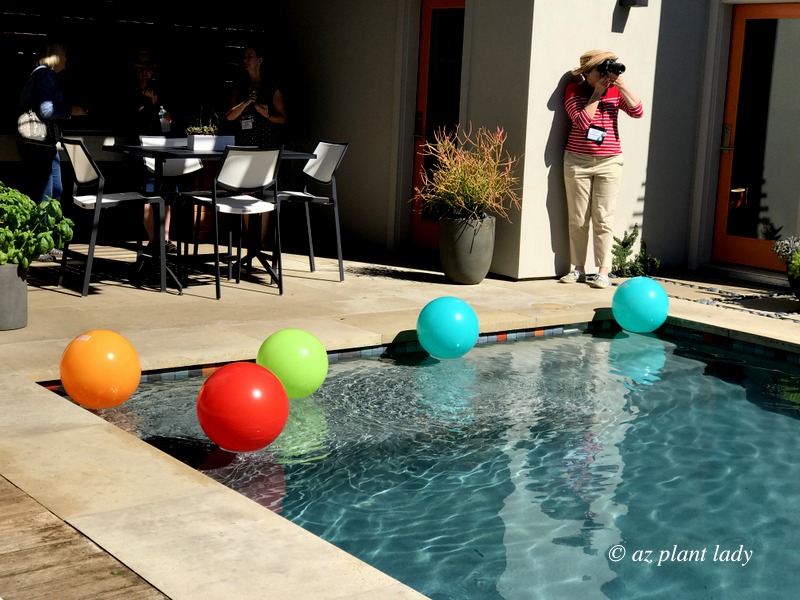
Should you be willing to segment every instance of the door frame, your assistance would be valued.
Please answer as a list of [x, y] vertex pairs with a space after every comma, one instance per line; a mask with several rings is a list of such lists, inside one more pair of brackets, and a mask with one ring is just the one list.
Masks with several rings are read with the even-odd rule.
[[[429, 85], [430, 49], [433, 11], [441, 9], [465, 9], [465, 0], [422, 0], [420, 27], [419, 54], [414, 136], [413, 185], [414, 189], [421, 187], [422, 183], [421, 175], [424, 168], [424, 161], [421, 153], [425, 140], [425, 133], [427, 129], [427, 101]], [[437, 222], [424, 218], [419, 200], [414, 199], [412, 204], [411, 225], [411, 243], [413, 247], [433, 249], [438, 248], [438, 238], [439, 226]]]
[[722, 136], [720, 142], [718, 182], [713, 233], [712, 260], [778, 271], [784, 271], [785, 267], [771, 250], [773, 241], [731, 235], [727, 234], [732, 171], [736, 140], [736, 123], [744, 45], [744, 36], [746, 21], [753, 19], [767, 19], [800, 18], [800, 3], [787, 3], [783, 4], [737, 4], [733, 7], [727, 77], [727, 84], [723, 114]]

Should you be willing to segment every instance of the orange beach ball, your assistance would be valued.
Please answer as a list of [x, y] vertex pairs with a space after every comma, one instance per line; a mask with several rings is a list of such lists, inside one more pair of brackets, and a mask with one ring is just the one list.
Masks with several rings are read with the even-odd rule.
[[141, 377], [141, 366], [138, 354], [133, 345], [123, 336], [113, 331], [97, 329], [85, 332], [73, 339], [68, 345], [62, 355], [60, 365], [60, 376], [62, 385], [69, 396], [78, 404], [88, 409], [112, 408], [125, 402], [137, 390]]

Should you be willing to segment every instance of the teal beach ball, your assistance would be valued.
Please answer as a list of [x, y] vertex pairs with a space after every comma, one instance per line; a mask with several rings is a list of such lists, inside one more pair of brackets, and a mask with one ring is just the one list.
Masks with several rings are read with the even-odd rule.
[[457, 358], [469, 352], [477, 342], [479, 333], [479, 324], [478, 319], [474, 311], [468, 303], [458, 298], [446, 296], [431, 301], [422, 309], [418, 317], [416, 328], [419, 342], [428, 353], [435, 358], [444, 359]]
[[616, 288], [612, 301], [612, 315], [621, 328], [627, 331], [635, 333], [649, 333], [654, 331], [666, 321], [669, 309], [669, 299], [665, 290], [658, 282], [651, 278], [642, 276], [629, 279]]

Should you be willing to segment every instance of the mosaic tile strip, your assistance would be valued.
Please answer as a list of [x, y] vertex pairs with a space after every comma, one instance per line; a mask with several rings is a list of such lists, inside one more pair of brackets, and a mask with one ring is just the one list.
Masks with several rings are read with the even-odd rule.
[[[732, 338], [726, 335], [709, 333], [667, 323], [658, 330], [659, 334], [672, 339], [684, 339], [755, 357], [782, 362], [795, 366], [800, 366], [800, 353], [768, 347], [763, 345]], [[476, 345], [511, 342], [530, 338], [579, 333], [604, 333], [620, 329], [614, 320], [603, 320], [589, 322], [513, 331], [489, 333], [480, 335]], [[417, 340], [413, 340], [372, 347], [342, 350], [328, 353], [329, 362], [336, 362], [342, 360], [421, 353], [426, 351]], [[153, 382], [165, 380], [177, 380], [195, 377], [207, 377], [227, 362], [185, 368], [143, 372], [141, 382]], [[59, 381], [39, 382], [43, 387], [58, 394], [67, 395]]]

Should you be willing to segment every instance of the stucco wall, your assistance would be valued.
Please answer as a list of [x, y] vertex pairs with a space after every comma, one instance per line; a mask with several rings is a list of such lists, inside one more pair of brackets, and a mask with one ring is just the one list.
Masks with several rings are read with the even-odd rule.
[[[357, 244], [367, 244], [383, 249], [392, 247], [398, 202], [409, 204], [411, 195], [411, 171], [401, 175], [397, 172], [404, 166], [403, 157], [398, 153], [400, 130], [414, 123], [401, 124], [400, 119], [407, 118], [409, 96], [400, 84], [404, 69], [402, 62], [408, 43], [404, 33], [408, 26], [410, 4], [404, 0], [388, 2], [372, 2], [361, 0], [338, 0], [334, 2], [315, 0], [294, 0], [283, 7], [285, 17], [282, 21], [288, 40], [284, 58], [295, 65], [297, 81], [302, 83], [304, 97], [302, 116], [310, 145], [320, 139], [348, 141], [350, 145], [337, 178], [345, 251]], [[404, 191], [398, 188], [398, 181], [404, 185]]]
[[[568, 124], [563, 109], [563, 93], [571, 70], [583, 51], [595, 47], [613, 50], [627, 66], [626, 79], [645, 104], [645, 118], [636, 121], [622, 115], [620, 125], [626, 162], [615, 227], [618, 237], [638, 223], [651, 253], [671, 264], [685, 263], [697, 113], [693, 98], [699, 98], [706, 7], [692, 0], [676, 0], [664, 7], [661, 0], [650, 0], [648, 8], [619, 8], [617, 0], [508, 0], [500, 12], [494, 0], [466, 0], [461, 122], [503, 127], [509, 132], [508, 150], [522, 158], [518, 172], [523, 185], [521, 214], [512, 215], [512, 223], [500, 222], [492, 273], [515, 278], [552, 277], [569, 267], [567, 226], [561, 162]], [[297, 78], [305, 82], [309, 139], [336, 138], [352, 142], [339, 179], [343, 228], [350, 243], [398, 251], [407, 241], [411, 176], [412, 142], [419, 2], [400, 0], [388, 2], [296, 0], [284, 7], [288, 46], [287, 58], [299, 67]]]
[[[654, 71], [659, 34], [661, 0], [650, 0], [649, 7], [629, 9], [619, 8], [617, 0], [598, 0], [591, 2], [576, 0], [537, 0], [535, 4], [530, 87], [527, 129], [525, 186], [519, 278], [546, 277], [566, 272], [570, 263], [562, 166], [563, 152], [569, 125], [563, 106], [564, 89], [571, 78], [569, 71], [578, 65], [580, 55], [587, 50], [597, 48], [613, 51], [626, 66], [625, 79], [644, 104], [645, 116], [637, 120], [620, 115], [620, 132], [625, 160], [624, 176], [619, 194], [615, 229], [618, 237], [635, 222], [640, 223], [646, 206], [649, 133], [652, 116]], [[591, 273], [594, 260], [590, 248], [587, 268]]]

